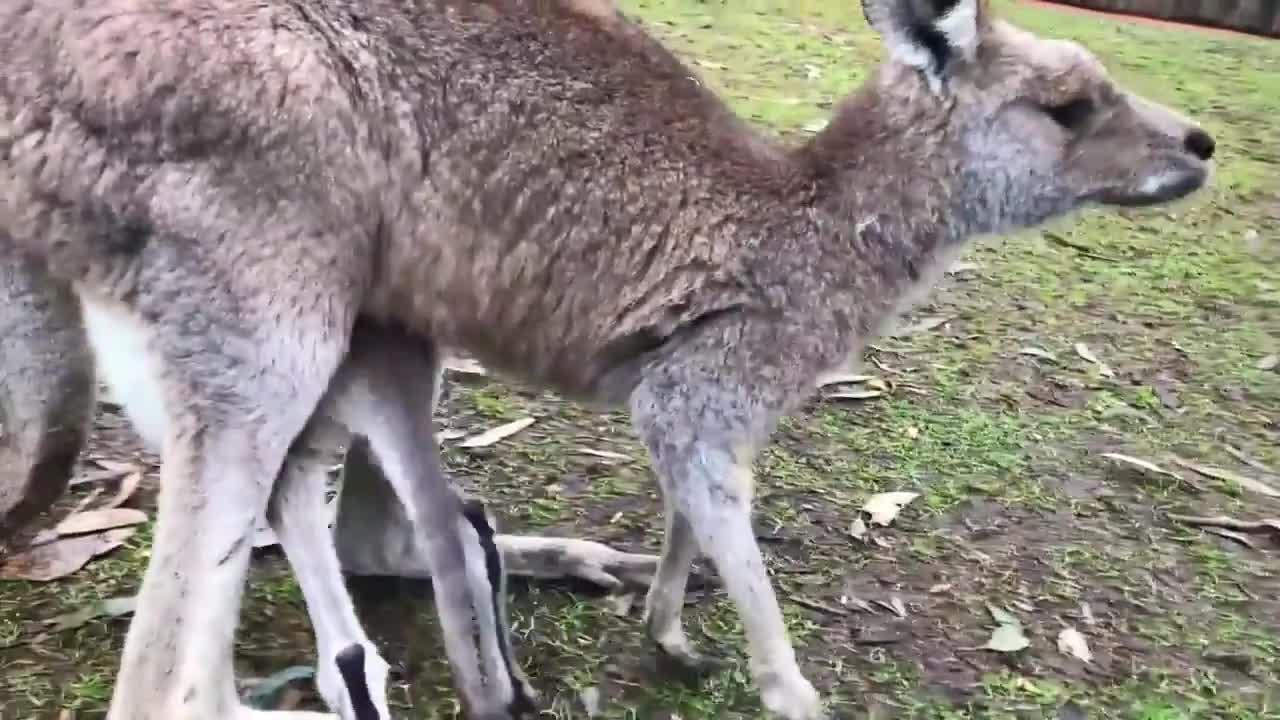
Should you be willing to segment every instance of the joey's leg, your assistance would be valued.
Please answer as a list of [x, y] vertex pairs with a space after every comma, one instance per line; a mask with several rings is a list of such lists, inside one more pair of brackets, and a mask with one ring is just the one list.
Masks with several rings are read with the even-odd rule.
[[[659, 644], [670, 653], [688, 649], [680, 629], [677, 600], [682, 597], [693, 543], [713, 562], [746, 630], [752, 674], [761, 692], [762, 703], [773, 716], [794, 720], [816, 720], [825, 716], [820, 696], [800, 670], [751, 525], [752, 459], [768, 435], [765, 429], [774, 422], [773, 412], [755, 397], [772, 390], [731, 364], [725, 365], [723, 349], [707, 353], [718, 364], [715, 376], [700, 371], [699, 355], [672, 358], [669, 365], [654, 368], [632, 395], [633, 421], [649, 449], [669, 514], [674, 511], [678, 519], [668, 518], [668, 528], [676, 531], [677, 538], [666, 540], [659, 572], [648, 600], [649, 626]], [[734, 378], [740, 372], [746, 380]], [[688, 531], [694, 543], [683, 534]]]
[[[430, 571], [426, 550], [395, 493], [369, 454], [367, 443], [363, 438], [352, 438], [344, 460], [333, 532], [343, 571], [349, 574], [429, 579]], [[608, 591], [648, 589], [657, 568], [657, 557], [653, 555], [623, 552], [601, 543], [579, 538], [531, 535], [499, 534], [494, 538], [508, 575], [548, 580], [571, 578], [593, 583]]]
[[351, 437], [341, 468], [332, 533], [343, 572], [360, 576], [388, 576], [421, 579], [430, 579], [430, 570], [425, 547], [394, 490], [370, 454], [368, 442], [363, 436], [356, 435]]
[[345, 584], [328, 524], [324, 493], [332, 450], [350, 437], [344, 429], [317, 414], [291, 447], [272, 495], [267, 516], [301, 588], [316, 637], [317, 653], [316, 685], [325, 702], [345, 720], [391, 720], [386, 695], [388, 666], [361, 626]]
[[0, 230], [0, 337], [5, 345], [0, 355], [0, 556], [5, 542], [54, 505], [66, 489], [76, 461], [87, 440], [95, 399], [94, 363], [81, 324], [78, 301], [68, 285], [52, 278], [41, 263], [23, 254], [4, 231]]
[[505, 616], [504, 575], [488, 519], [474, 508], [468, 511], [444, 474], [434, 436], [431, 412], [440, 374], [439, 354], [430, 342], [419, 341], [362, 321], [353, 335], [351, 350], [336, 379], [331, 399], [324, 404], [325, 412], [365, 437], [387, 481], [399, 499], [425, 551], [447, 652], [462, 703], [471, 718], [506, 718], [534, 710], [531, 692], [510, 653], [510, 639]]

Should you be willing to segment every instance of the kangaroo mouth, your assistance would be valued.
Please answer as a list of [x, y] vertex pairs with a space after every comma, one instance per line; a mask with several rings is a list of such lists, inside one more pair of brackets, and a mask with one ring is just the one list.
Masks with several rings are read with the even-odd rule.
[[1197, 167], [1190, 167], [1166, 171], [1156, 175], [1150, 176], [1133, 186], [1105, 189], [1093, 195], [1092, 201], [1107, 205], [1130, 207], [1139, 207], [1155, 205], [1179, 200], [1195, 192], [1205, 185], [1209, 176], [1208, 165]]

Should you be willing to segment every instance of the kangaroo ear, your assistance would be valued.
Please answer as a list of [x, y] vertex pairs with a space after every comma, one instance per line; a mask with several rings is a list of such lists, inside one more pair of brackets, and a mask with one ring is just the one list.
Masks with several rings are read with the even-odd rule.
[[932, 85], [939, 84], [954, 59], [973, 57], [979, 43], [981, 16], [985, 13], [984, 0], [863, 0], [863, 11], [868, 22], [880, 35], [892, 59], [917, 68], [926, 73]]

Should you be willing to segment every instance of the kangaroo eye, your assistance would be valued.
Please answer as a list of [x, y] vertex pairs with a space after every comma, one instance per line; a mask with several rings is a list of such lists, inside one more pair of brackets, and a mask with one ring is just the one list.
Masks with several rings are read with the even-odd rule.
[[1059, 125], [1065, 129], [1072, 131], [1078, 130], [1090, 117], [1096, 108], [1092, 99], [1086, 97], [1076, 99], [1062, 104], [1043, 106], [1044, 112]]

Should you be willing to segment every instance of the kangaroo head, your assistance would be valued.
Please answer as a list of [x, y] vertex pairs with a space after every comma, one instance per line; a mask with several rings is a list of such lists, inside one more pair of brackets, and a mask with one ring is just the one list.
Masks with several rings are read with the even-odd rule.
[[1032, 225], [1088, 204], [1139, 206], [1174, 201], [1204, 186], [1210, 173], [1215, 141], [1203, 130], [1176, 112], [1120, 88], [1092, 54], [1075, 42], [1041, 38], [990, 16], [985, 0], [864, 0], [864, 14], [881, 37], [888, 57], [873, 81], [881, 106], [909, 143], [918, 140], [935, 173], [953, 177], [952, 197], [966, 208], [973, 231], [990, 232]]

